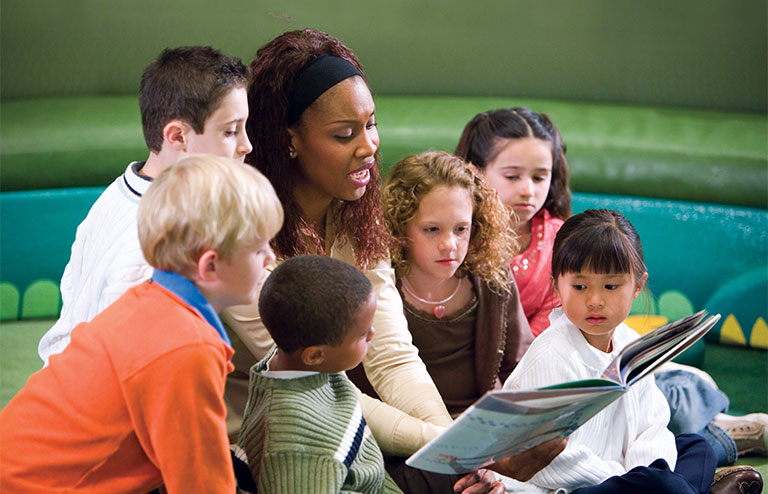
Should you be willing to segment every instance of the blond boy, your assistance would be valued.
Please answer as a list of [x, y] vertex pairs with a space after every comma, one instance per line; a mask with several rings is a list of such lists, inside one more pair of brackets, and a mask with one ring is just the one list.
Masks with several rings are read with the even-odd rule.
[[136, 231], [136, 213], [140, 199], [156, 175], [186, 154], [207, 153], [242, 161], [252, 148], [244, 128], [248, 113], [246, 90], [249, 79], [249, 70], [238, 58], [226, 56], [211, 47], [190, 46], [164, 50], [155, 61], [146, 68], [142, 77], [139, 98], [144, 136], [150, 155], [144, 162], [133, 162], [101, 195], [78, 228], [70, 259], [65, 269], [60, 285], [63, 303], [60, 318], [40, 341], [38, 351], [46, 366], [51, 356], [60, 352], [69, 344], [71, 330], [80, 322], [89, 321], [129, 288], [150, 277], [152, 269], [142, 254]]
[[9, 492], [147, 492], [164, 483], [168, 493], [208, 492], [229, 493], [236, 491], [226, 427], [223, 391], [233, 352], [217, 313], [230, 305], [252, 303], [273, 256], [268, 242], [281, 226], [284, 212], [268, 180], [253, 168], [225, 158], [194, 155], [161, 173], [142, 199], [138, 213], [138, 235], [145, 258], [155, 268], [150, 280], [130, 289], [89, 323], [82, 323], [73, 331], [71, 344], [46, 367], [34, 374], [23, 388], [0, 413], [0, 486]]

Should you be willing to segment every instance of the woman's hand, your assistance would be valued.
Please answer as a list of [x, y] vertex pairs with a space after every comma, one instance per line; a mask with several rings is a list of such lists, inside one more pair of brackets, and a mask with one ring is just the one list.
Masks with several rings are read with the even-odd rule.
[[478, 469], [463, 477], [454, 484], [454, 492], [465, 494], [505, 494], [505, 489], [502, 483], [496, 480], [496, 476], [491, 470], [485, 469]]
[[566, 445], [566, 440], [561, 438], [556, 438], [543, 443], [533, 448], [514, 456], [503, 459], [487, 467], [505, 476], [524, 482], [530, 479], [538, 472], [549, 464], [556, 456], [562, 452]]

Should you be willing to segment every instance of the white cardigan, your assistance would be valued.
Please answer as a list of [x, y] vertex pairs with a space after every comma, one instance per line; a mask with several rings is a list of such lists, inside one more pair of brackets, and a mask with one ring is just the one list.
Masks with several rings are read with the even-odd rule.
[[[623, 474], [637, 466], [647, 466], [659, 457], [666, 460], [671, 470], [675, 468], [677, 456], [674, 436], [666, 427], [671, 416], [667, 402], [651, 376], [635, 383], [626, 394], [607, 407], [569, 436], [566, 448], [550, 465], [535, 475], [530, 482], [539, 487], [548, 490], [562, 489], [566, 491], [599, 484], [610, 477]], [[556, 309], [550, 317], [551, 326], [535, 339], [528, 351], [503, 386], [508, 389], [529, 389], [576, 380], [599, 377], [619, 350], [639, 336], [624, 323], [616, 328], [613, 339], [614, 349], [610, 354], [599, 351], [588, 343], [580, 331], [565, 315], [561, 309]]]

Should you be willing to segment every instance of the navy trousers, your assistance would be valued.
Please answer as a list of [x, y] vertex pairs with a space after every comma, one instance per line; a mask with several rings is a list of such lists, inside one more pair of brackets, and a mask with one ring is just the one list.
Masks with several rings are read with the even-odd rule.
[[636, 467], [623, 475], [612, 477], [598, 485], [575, 490], [572, 494], [708, 494], [716, 468], [717, 459], [712, 448], [702, 437], [695, 434], [683, 434], [676, 437], [676, 445], [678, 453], [678, 458], [674, 471], [670, 470], [665, 460], [658, 459], [647, 467]]

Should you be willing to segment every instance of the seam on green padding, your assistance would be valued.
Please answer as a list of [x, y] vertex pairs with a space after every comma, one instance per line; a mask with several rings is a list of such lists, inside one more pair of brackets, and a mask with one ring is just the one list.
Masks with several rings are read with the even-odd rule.
[[54, 317], [58, 316], [60, 309], [60, 298], [58, 284], [52, 280], [46, 279], [42, 279], [34, 282], [28, 286], [24, 292], [21, 310], [21, 319], [25, 319], [45, 317]]
[[20, 296], [19, 291], [13, 283], [5, 282], [0, 282], [0, 320], [13, 320], [18, 319], [20, 306]]

